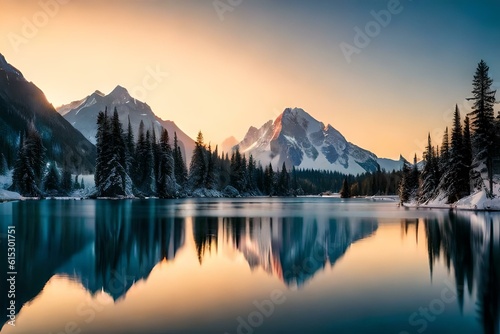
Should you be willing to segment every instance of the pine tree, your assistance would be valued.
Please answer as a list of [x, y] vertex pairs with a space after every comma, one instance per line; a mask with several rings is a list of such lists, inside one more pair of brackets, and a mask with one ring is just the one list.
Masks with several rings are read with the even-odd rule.
[[240, 192], [247, 191], [248, 180], [247, 167], [246, 157], [242, 156], [239, 150], [239, 147], [236, 147], [233, 152], [230, 162], [230, 184]]
[[449, 167], [446, 172], [445, 183], [446, 188], [445, 189], [448, 194], [448, 202], [454, 202], [461, 198], [467, 191], [469, 182], [468, 174], [465, 174], [466, 167], [464, 163], [464, 145], [460, 114], [458, 106], [456, 106], [453, 123], [449, 163]]
[[189, 184], [192, 190], [204, 187], [206, 178], [207, 166], [206, 156], [205, 152], [206, 150], [202, 133], [203, 132], [199, 131], [193, 152], [189, 170]]
[[[96, 164], [94, 178], [98, 194], [102, 193], [102, 187], [104, 183], [105, 178], [109, 173], [108, 163], [110, 158], [110, 149], [109, 145], [110, 131], [109, 119], [107, 113], [107, 107], [103, 113], [103, 111], [99, 112], [97, 119], [96, 147], [97, 154], [96, 157]], [[72, 186], [65, 184], [65, 191], [71, 191]], [[66, 182], [65, 178], [63, 173], [63, 183]]]
[[283, 162], [282, 168], [280, 174], [279, 173], [278, 188], [278, 195], [282, 196], [286, 196], [289, 195], [290, 182], [290, 178], [287, 170], [285, 162]]
[[74, 183], [73, 185], [73, 189], [79, 189], [80, 187], [80, 182], [78, 180], [78, 175], [75, 175]]
[[421, 176], [422, 180], [421, 186], [419, 192], [419, 203], [425, 203], [434, 196], [439, 182], [439, 175], [435, 174], [438, 167], [434, 164], [437, 164], [437, 160], [435, 156], [435, 152], [433, 148], [430, 133], [428, 135], [428, 143], [423, 157], [424, 165]]
[[176, 132], [174, 132], [174, 150], [173, 154], [174, 160], [174, 172], [176, 181], [180, 186], [184, 186], [187, 182], [187, 177], [188, 175], [187, 168], [184, 161], [180, 147], [178, 143], [178, 140]]
[[252, 155], [253, 154], [250, 154], [248, 162], [248, 187], [250, 191], [256, 190], [256, 163]]
[[[118, 196], [130, 196], [132, 193], [132, 181], [128, 173], [128, 159], [127, 154], [128, 152], [122, 127], [116, 107], [115, 107], [113, 115], [110, 119], [107, 115], [107, 109], [103, 112], [99, 113], [97, 121], [98, 129], [96, 136], [96, 141], [97, 153], [95, 179], [97, 191], [97, 196], [107, 196], [111, 197]], [[75, 176], [75, 187], [79, 189], [79, 184]]]
[[206, 151], [207, 161], [207, 169], [205, 183], [205, 188], [210, 189], [215, 189], [217, 186], [218, 182], [217, 181], [218, 177], [217, 166], [218, 164], [217, 159], [218, 161], [217, 153], [218, 149], [217, 145], [216, 148], [214, 152], [211, 151], [211, 147], [209, 143], [208, 151]]
[[349, 198], [351, 197], [350, 192], [350, 187], [348, 183], [347, 176], [343, 181], [341, 190], [340, 191], [340, 197], [343, 198]]
[[[72, 176], [70, 171], [64, 166], [61, 179], [61, 183], [60, 187], [62, 192], [68, 195], [73, 189]], [[97, 173], [97, 168], [96, 171]]]
[[55, 162], [54, 162], [50, 164], [48, 171], [44, 178], [43, 184], [43, 188], [46, 195], [56, 195], [59, 191], [61, 187], [59, 171], [57, 169]]
[[154, 187], [154, 191], [157, 192], [157, 186], [159, 182], [159, 171], [160, 157], [161, 153], [160, 150], [160, 146], [156, 138], [156, 132], [154, 126], [154, 124], [152, 124], [152, 132], [151, 145], [153, 156], [153, 169]]
[[[464, 153], [463, 151], [464, 164], [466, 167], [466, 171], [463, 173], [466, 173], [468, 178], [470, 178], [470, 172], [472, 164], [472, 145], [470, 127], [470, 121], [468, 116], [466, 116], [464, 121], [463, 140], [463, 145]], [[467, 192], [470, 192], [470, 187], [469, 187]], [[469, 185], [470, 181], [468, 181]]]
[[269, 165], [265, 167], [264, 174], [264, 193], [271, 196], [274, 195], [274, 184], [275, 186], [274, 177], [274, 173], [273, 168], [271, 163], [269, 163]]
[[398, 192], [400, 199], [401, 203], [408, 202], [417, 198], [419, 186], [419, 173], [417, 165], [417, 159], [415, 154], [413, 166], [406, 161], [404, 163], [402, 173], [402, 177], [398, 188]]
[[153, 168], [154, 168], [153, 161], [153, 156], [150, 131], [148, 130], [144, 133], [144, 124], [141, 120], [139, 127], [138, 137], [135, 150], [136, 155], [135, 159], [136, 163], [135, 180], [135, 185], [142, 195], [152, 195], [154, 186], [153, 185], [154, 181]]
[[449, 152], [449, 138], [448, 127], [446, 127], [445, 130], [441, 147], [440, 164], [440, 169], [443, 170], [447, 170], [448, 168], [450, 155]]
[[110, 141], [109, 143], [111, 159], [107, 162], [107, 169], [108, 173], [106, 174], [101, 189], [101, 196], [128, 196], [132, 195], [132, 181], [128, 175], [127, 164], [127, 150], [122, 127], [116, 107], [115, 107], [113, 115], [110, 121]]
[[481, 182], [479, 178], [487, 178], [489, 182], [489, 190], [491, 196], [493, 187], [493, 173], [492, 168], [494, 149], [494, 107], [496, 91], [491, 88], [493, 81], [489, 76], [489, 68], [485, 62], [481, 60], [478, 65], [473, 80], [473, 89], [472, 91], [474, 103], [471, 114], [472, 142], [474, 151], [473, 162], [473, 167], [480, 173], [486, 172], [486, 177], [482, 177], [476, 172], [473, 183], [477, 186], [481, 186]]
[[44, 169], [45, 151], [41, 138], [32, 121], [29, 125], [27, 133], [21, 144], [14, 168], [12, 189], [17, 190], [22, 196], [37, 197], [41, 195], [40, 188]]
[[135, 172], [134, 168], [135, 164], [135, 141], [132, 127], [131, 125], [130, 116], [128, 116], [128, 124], [126, 136], [127, 158], [127, 169], [129, 172], [129, 174], [134, 181], [135, 179]]
[[0, 153], [0, 175], [6, 175], [8, 171], [8, 168], [6, 159], [4, 154], [2, 153]]
[[174, 196], [175, 192], [174, 162], [173, 154], [172, 149], [169, 142], [169, 135], [167, 130], [163, 128], [160, 140], [160, 148], [158, 177], [157, 190], [157, 196], [161, 198], [169, 198]]

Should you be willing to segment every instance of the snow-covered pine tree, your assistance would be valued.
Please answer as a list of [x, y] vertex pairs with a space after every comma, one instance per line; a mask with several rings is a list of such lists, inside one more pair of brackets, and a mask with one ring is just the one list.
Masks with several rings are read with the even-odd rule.
[[421, 181], [419, 192], [419, 203], [426, 203], [427, 201], [435, 196], [437, 187], [439, 182], [439, 175], [436, 175], [436, 171], [439, 167], [434, 165], [437, 164], [437, 160], [435, 156], [435, 152], [432, 143], [430, 133], [428, 135], [428, 142], [423, 156], [424, 164], [421, 175], [422, 183]]
[[419, 173], [417, 165], [417, 159], [415, 154], [413, 166], [406, 161], [404, 163], [402, 171], [402, 177], [398, 188], [398, 192], [400, 199], [401, 203], [409, 202], [417, 198], [419, 186]]
[[494, 151], [494, 107], [496, 91], [491, 88], [493, 81], [489, 76], [489, 67], [482, 59], [478, 65], [473, 80], [473, 89], [472, 91], [474, 104], [472, 109], [471, 116], [472, 143], [473, 147], [473, 168], [476, 170], [472, 173], [473, 181], [473, 185], [477, 188], [482, 188], [484, 183], [481, 179], [487, 179], [489, 182], [488, 189], [491, 195], [493, 183], [492, 179], [493, 175], [492, 167]]
[[[128, 174], [127, 165], [127, 147], [125, 141], [125, 137], [116, 107], [115, 108], [112, 117], [108, 117], [107, 110], [99, 113], [97, 121], [98, 127], [96, 138], [97, 153], [95, 179], [97, 191], [97, 196], [115, 197], [116, 196], [128, 196], [132, 195], [132, 180]], [[80, 187], [80, 185], [75, 177], [75, 187]]]
[[109, 144], [111, 157], [107, 164], [107, 170], [109, 172], [105, 175], [104, 182], [101, 189], [101, 196], [108, 196], [112, 197], [119, 196], [132, 196], [132, 181], [127, 172], [127, 150], [122, 127], [116, 107], [115, 107], [113, 115], [110, 121], [110, 135], [111, 133]]

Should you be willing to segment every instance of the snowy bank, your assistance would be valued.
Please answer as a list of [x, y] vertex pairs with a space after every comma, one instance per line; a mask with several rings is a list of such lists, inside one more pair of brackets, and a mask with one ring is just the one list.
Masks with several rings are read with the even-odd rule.
[[2, 189], [0, 189], [0, 203], [1, 201], [20, 200], [24, 198], [18, 193]]
[[403, 206], [412, 208], [447, 209], [467, 210], [488, 211], [500, 211], [500, 197], [496, 197], [492, 199], [488, 198], [486, 190], [480, 190], [475, 193], [463, 198], [456, 202], [450, 204], [446, 204], [446, 196], [437, 196], [437, 199], [432, 200], [425, 204], [419, 204], [414, 202], [410, 203], [404, 203]]

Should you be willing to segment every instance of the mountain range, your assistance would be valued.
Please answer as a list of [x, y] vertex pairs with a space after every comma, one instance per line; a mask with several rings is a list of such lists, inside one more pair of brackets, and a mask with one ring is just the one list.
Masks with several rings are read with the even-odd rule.
[[329, 124], [325, 125], [300, 108], [288, 108], [273, 121], [271, 119], [259, 128], [251, 126], [244, 138], [238, 145], [241, 153], [252, 154], [255, 159], [265, 165], [271, 163], [274, 168], [279, 168], [284, 162], [288, 168], [293, 166], [304, 169], [317, 169], [335, 171], [343, 173], [358, 174], [366, 172], [376, 172], [379, 168], [389, 171], [398, 170], [402, 167], [404, 160], [401, 156], [399, 161], [388, 159], [381, 159], [371, 152], [361, 148], [350, 142], [338, 131]]
[[[49, 103], [41, 90], [23, 77], [20, 71], [11, 65], [0, 54], [0, 129], [3, 135], [0, 139], [0, 151], [12, 152], [19, 143], [19, 135], [24, 132], [32, 120], [41, 133], [48, 158], [69, 166], [75, 173], [93, 172], [96, 152], [95, 146], [97, 127], [96, 121], [98, 113], [106, 109], [111, 113], [116, 108], [125, 131], [130, 120], [136, 139], [140, 122], [144, 123], [146, 129], [154, 128], [158, 139], [162, 128], [168, 129], [171, 143], [176, 132], [182, 153], [188, 166], [195, 146], [195, 142], [172, 121], [164, 120], [156, 116], [149, 105], [132, 97], [125, 87], [118, 86], [107, 95], [97, 90], [84, 98], [61, 106], [56, 109]], [[229, 138], [219, 147], [219, 152], [227, 152], [236, 147], [247, 156], [251, 155], [263, 165], [272, 164], [274, 168], [280, 168], [283, 163], [289, 168], [330, 170], [353, 175], [384, 169], [388, 171], [401, 169], [405, 159], [395, 160], [380, 158], [373, 153], [350, 142], [335, 128], [316, 119], [301, 108], [287, 108], [274, 120], [268, 121], [259, 128], [251, 126], [242, 141], [238, 142], [233, 136]], [[7, 157], [10, 166], [14, 157]]]
[[65, 166], [75, 173], [93, 173], [96, 155], [95, 146], [61, 116], [56, 111], [52, 104], [48, 102], [43, 92], [33, 83], [26, 80], [21, 72], [7, 62], [0, 53], [0, 134], [0, 152], [5, 154], [8, 163], [12, 166], [15, 156], [11, 153], [16, 151], [22, 134], [26, 132], [32, 121], [41, 135], [48, 159], [56, 161], [61, 167]]
[[95, 144], [96, 140], [97, 126], [96, 122], [98, 113], [106, 108], [111, 114], [116, 106], [119, 116], [126, 132], [129, 118], [136, 139], [138, 132], [140, 122], [143, 121], [146, 130], [154, 127], [158, 139], [163, 127], [169, 132], [170, 140], [173, 144], [174, 133], [176, 133], [179, 141], [179, 146], [187, 162], [190, 161], [194, 147], [194, 141], [179, 128], [173, 121], [163, 120], [155, 115], [149, 105], [132, 97], [124, 87], [118, 85], [112, 92], [106, 95], [98, 90], [84, 98], [59, 107], [56, 110], [91, 142]]

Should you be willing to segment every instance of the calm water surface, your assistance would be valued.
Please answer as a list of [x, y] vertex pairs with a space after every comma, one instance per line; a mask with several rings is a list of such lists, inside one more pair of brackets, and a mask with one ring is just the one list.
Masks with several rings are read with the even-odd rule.
[[[266, 333], [499, 333], [500, 301], [500, 214], [455, 212], [440, 210], [410, 210], [396, 207], [395, 202], [375, 202], [367, 200], [342, 201], [334, 198], [307, 198], [281, 199], [259, 198], [231, 200], [31, 201], [0, 204], [1, 254], [5, 259], [0, 272], [3, 333]], [[7, 325], [6, 236], [9, 224], [16, 228], [16, 327]]]

